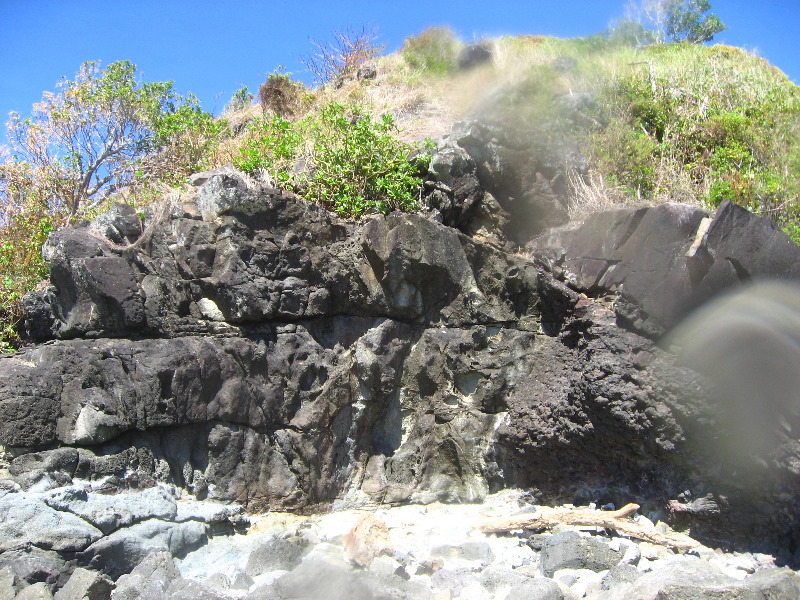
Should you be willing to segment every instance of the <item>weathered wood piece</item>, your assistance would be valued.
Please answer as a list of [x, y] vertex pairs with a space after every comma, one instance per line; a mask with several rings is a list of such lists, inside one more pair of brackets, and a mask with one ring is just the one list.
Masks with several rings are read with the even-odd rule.
[[475, 524], [476, 528], [486, 533], [496, 533], [522, 529], [548, 529], [560, 524], [579, 526], [594, 526], [614, 529], [619, 533], [638, 539], [679, 549], [689, 549], [697, 547], [700, 543], [687, 535], [676, 533], [660, 533], [649, 527], [636, 523], [631, 518], [640, 507], [636, 504], [631, 503], [615, 511], [605, 511], [585, 509], [577, 510], [541, 507], [535, 513], [525, 514], [508, 517], [486, 517]]

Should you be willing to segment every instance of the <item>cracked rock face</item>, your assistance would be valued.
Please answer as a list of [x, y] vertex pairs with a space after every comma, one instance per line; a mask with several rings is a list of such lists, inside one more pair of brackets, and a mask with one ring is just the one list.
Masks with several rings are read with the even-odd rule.
[[[536, 241], [537, 261], [504, 251], [417, 214], [376, 216], [357, 222], [340, 219], [320, 207], [225, 171], [211, 174], [198, 190], [197, 200], [152, 215], [139, 238], [125, 211], [94, 224], [54, 232], [48, 243], [52, 287], [26, 298], [29, 333], [42, 344], [0, 361], [0, 440], [12, 456], [9, 471], [22, 486], [74, 479], [165, 482], [187, 489], [198, 497], [239, 502], [251, 510], [284, 509], [310, 510], [329, 503], [475, 501], [504, 486], [532, 487], [542, 500], [637, 502], [659, 507], [672, 499], [711, 494], [720, 510], [690, 513], [691, 520], [707, 524], [707, 534], [790, 548], [796, 538], [798, 474], [789, 468], [799, 453], [790, 451], [764, 468], [760, 499], [702, 454], [702, 439], [720, 434], [700, 378], [651, 340], [652, 327], [625, 328], [632, 320], [613, 301], [619, 285], [643, 322], [664, 324], [672, 303], [660, 313], [652, 298], [672, 287], [647, 296], [646, 269], [617, 251], [628, 246], [641, 258], [651, 248], [674, 255], [657, 264], [656, 280], [679, 281], [691, 276], [680, 261], [692, 245], [704, 214], [684, 207], [609, 217], [599, 244], [574, 232]], [[714, 226], [708, 229], [704, 248], [717, 249]], [[662, 233], [656, 238], [640, 229], [649, 222]], [[751, 539], [755, 522], [760, 524], [758, 540]]]

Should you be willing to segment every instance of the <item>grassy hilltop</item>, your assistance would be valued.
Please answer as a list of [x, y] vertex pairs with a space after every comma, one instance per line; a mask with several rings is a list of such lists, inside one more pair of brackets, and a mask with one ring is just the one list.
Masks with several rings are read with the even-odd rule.
[[[503, 123], [524, 139], [533, 152], [547, 152], [566, 138], [575, 141], [590, 165], [588, 173], [574, 173], [570, 180], [570, 210], [574, 216], [629, 203], [687, 202], [713, 209], [726, 198], [775, 220], [796, 242], [800, 242], [800, 89], [768, 62], [736, 47], [676, 43], [639, 47], [624, 36], [607, 34], [572, 40], [538, 36], [506, 37], [483, 42], [493, 60], [470, 70], [458, 70], [457, 55], [463, 45], [447, 28], [431, 28], [408, 40], [397, 54], [383, 55], [371, 36], [356, 36], [345, 61], [330, 55], [312, 63], [322, 84], [311, 89], [278, 70], [267, 78], [256, 97], [240, 89], [220, 118], [203, 113], [195, 99], [178, 97], [168, 84], [139, 84], [131, 64], [85, 65], [76, 78], [37, 105], [40, 121], [11, 120], [12, 151], [0, 157], [0, 267], [0, 351], [19, 343], [15, 327], [21, 316], [20, 298], [48, 275], [39, 250], [52, 228], [95, 215], [116, 200], [143, 207], [166, 196], [188, 192], [187, 178], [191, 173], [230, 162], [255, 177], [292, 190], [346, 216], [420, 208], [420, 176], [435, 142], [460, 118], [488, 119]], [[130, 118], [119, 131], [136, 134], [111, 163], [102, 163], [103, 151], [82, 157], [70, 135], [81, 135], [81, 127], [101, 123], [87, 138], [112, 131], [121, 114]], [[360, 67], [375, 67], [369, 77], [356, 77]], [[48, 154], [37, 151], [49, 144], [61, 144]]]

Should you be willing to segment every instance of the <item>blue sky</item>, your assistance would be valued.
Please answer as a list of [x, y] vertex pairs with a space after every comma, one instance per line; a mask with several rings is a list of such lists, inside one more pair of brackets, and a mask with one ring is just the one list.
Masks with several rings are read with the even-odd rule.
[[[449, 25], [464, 41], [505, 34], [537, 34], [567, 37], [588, 35], [604, 30], [613, 19], [623, 16], [626, 0], [527, 0], [461, 1], [413, 0], [387, 1], [181, 0], [0, 0], [0, 123], [12, 109], [25, 115], [46, 90], [52, 90], [62, 75], [72, 78], [83, 60], [101, 60], [104, 64], [123, 59], [135, 62], [146, 81], [173, 81], [179, 93], [194, 92], [200, 99], [204, 109], [219, 114], [232, 93], [245, 84], [253, 91], [280, 64], [301, 78], [306, 77], [299, 57], [310, 51], [309, 38], [324, 40], [333, 29], [368, 24], [377, 28], [389, 52], [398, 48], [406, 36], [415, 35], [430, 25]], [[712, 0], [713, 9], [730, 28], [714, 40], [757, 52], [787, 73], [794, 82], [800, 82], [800, 55], [795, 44], [800, 23], [800, 0]]]

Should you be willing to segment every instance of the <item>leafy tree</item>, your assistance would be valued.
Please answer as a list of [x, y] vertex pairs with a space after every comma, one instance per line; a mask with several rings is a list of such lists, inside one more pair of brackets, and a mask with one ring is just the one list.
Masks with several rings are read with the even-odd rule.
[[630, 0], [628, 7], [628, 11], [632, 19], [640, 21], [651, 29], [654, 33], [656, 42], [662, 43], [666, 41], [681, 42], [702, 43], [713, 40], [713, 36], [727, 28], [716, 14], [703, 15], [712, 8], [710, 0]]
[[137, 175], [156, 178], [164, 175], [167, 170], [159, 167], [159, 163], [182, 161], [189, 168], [195, 166], [220, 128], [208, 114], [202, 112], [195, 97], [184, 98], [175, 93], [171, 82], [139, 83], [136, 74], [136, 65], [128, 61], [115, 62], [102, 69], [99, 62], [91, 61], [82, 65], [74, 81], [64, 79], [58, 84], [56, 92], [45, 92], [41, 102], [34, 104], [32, 116], [24, 119], [12, 112], [6, 129], [12, 156], [0, 166], [0, 176], [6, 189], [14, 190], [13, 197], [0, 197], [7, 209], [10, 203], [46, 208], [53, 212], [71, 215], [96, 205], [110, 194], [132, 184]]

